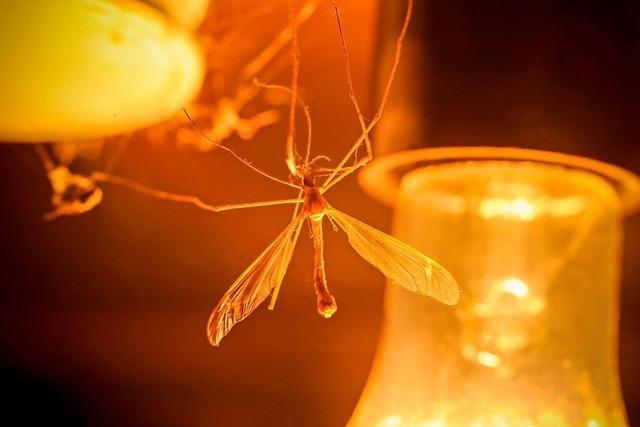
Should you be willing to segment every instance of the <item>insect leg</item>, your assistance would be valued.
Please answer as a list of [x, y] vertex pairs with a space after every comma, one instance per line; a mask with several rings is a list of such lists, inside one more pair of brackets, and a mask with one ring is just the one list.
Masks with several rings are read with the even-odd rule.
[[373, 158], [373, 154], [369, 145], [366, 145], [366, 150], [367, 152], [365, 156], [359, 160], [353, 165], [348, 167], [343, 167], [334, 170], [330, 176], [331, 179], [327, 179], [320, 189], [321, 193], [325, 192], [334, 185], [360, 168], [364, 166], [370, 162]]
[[285, 161], [291, 175], [297, 175], [296, 164], [299, 157], [295, 141], [295, 116], [297, 100], [299, 71], [300, 65], [300, 50], [298, 41], [297, 18], [294, 13], [293, 0], [289, 0], [289, 24], [292, 37], [292, 62], [291, 85], [289, 108], [289, 119], [287, 136], [286, 141], [286, 157]]
[[190, 204], [207, 211], [216, 212], [247, 208], [301, 203], [302, 199], [287, 199], [222, 205], [215, 206], [205, 203], [199, 197], [194, 196], [172, 193], [152, 188], [130, 179], [100, 172], [93, 172], [90, 177], [96, 181], [106, 182], [125, 187], [146, 195], [160, 199]]
[[[246, 82], [256, 78], [259, 73], [263, 73], [262, 80], [270, 81], [274, 76], [277, 71], [272, 68], [266, 71], [266, 76], [263, 72], [273, 60], [291, 40], [293, 36], [292, 28], [288, 24], [267, 47], [262, 50], [260, 54], [246, 65], [241, 73], [242, 80]], [[233, 98], [233, 104], [238, 112], [259, 93], [259, 87], [247, 85], [239, 89], [239, 90]], [[317, 7], [318, 0], [309, 0], [301, 8], [295, 18], [297, 25], [301, 25], [312, 16]]]
[[238, 160], [254, 171], [265, 177], [274, 181], [290, 187], [299, 188], [298, 186], [286, 181], [282, 180], [267, 173], [261, 170], [256, 167], [250, 162], [237, 154], [231, 149], [219, 143], [213, 139], [209, 137], [206, 133], [199, 128], [195, 122], [191, 117], [187, 111], [184, 107], [182, 110], [194, 128], [202, 137], [211, 142], [217, 147], [224, 150], [228, 152]]
[[[296, 100], [298, 104], [303, 110], [305, 117], [306, 124], [307, 128], [307, 138], [305, 156], [304, 160], [305, 164], [310, 165], [316, 160], [314, 158], [309, 164], [310, 150], [311, 152], [312, 129], [312, 123], [309, 106], [303, 101], [299, 95], [296, 95]], [[290, 94], [290, 96], [294, 96], [292, 90], [285, 86], [274, 84], [269, 84], [263, 83], [257, 79], [254, 79], [254, 85], [264, 88], [269, 89], [276, 89], [284, 91]], [[328, 158], [325, 156], [317, 156], [320, 158]]]
[[[246, 65], [241, 73], [244, 79], [249, 79], [255, 76], [263, 70], [273, 59], [289, 42], [294, 34], [290, 26], [280, 32], [270, 44], [262, 50], [260, 54]], [[297, 25], [301, 24], [311, 17], [317, 6], [317, 1], [307, 1], [298, 12], [296, 18]]]
[[[359, 104], [355, 92], [353, 84], [350, 61], [341, 18], [339, 7], [336, 0], [332, 0], [334, 10], [338, 29], [339, 37], [344, 59], [349, 96], [356, 112], [361, 129], [367, 151], [367, 156], [371, 156], [371, 142], [368, 134], [369, 130], [366, 124]], [[357, 154], [357, 150], [361, 146], [358, 144], [354, 153]]]
[[[368, 126], [363, 128], [363, 133], [347, 153], [330, 176], [325, 181], [321, 187], [321, 192], [325, 192], [334, 184], [360, 167], [368, 163], [372, 157], [371, 147], [369, 141], [368, 134], [379, 120], [385, 108], [391, 86], [398, 68], [403, 45], [413, 10], [413, 0], [408, 0], [406, 13], [401, 31], [396, 41], [396, 46], [394, 59], [390, 73], [385, 86], [378, 110]], [[342, 169], [349, 159], [359, 148], [364, 141], [367, 149], [367, 156], [354, 164], [350, 172], [337, 178], [338, 171]], [[336, 17], [338, 21], [339, 31], [342, 31], [341, 26], [339, 12], [334, 2], [334, 8], [336, 12]], [[343, 37], [341, 39], [343, 50], [348, 67], [348, 56], [346, 56], [346, 48]], [[356, 108], [360, 118], [359, 108]], [[349, 78], [350, 71], [348, 72], [348, 82]], [[364, 122], [360, 121], [361, 127]], [[350, 97], [352, 92], [350, 87]]]

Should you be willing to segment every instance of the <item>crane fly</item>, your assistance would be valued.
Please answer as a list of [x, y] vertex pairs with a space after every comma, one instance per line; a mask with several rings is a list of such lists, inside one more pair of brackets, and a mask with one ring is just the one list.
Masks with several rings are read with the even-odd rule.
[[[314, 284], [319, 314], [327, 319], [337, 311], [336, 300], [328, 289], [324, 260], [323, 221], [325, 217], [346, 233], [350, 244], [357, 253], [378, 269], [394, 283], [416, 293], [432, 297], [441, 302], [450, 305], [457, 303], [459, 296], [457, 284], [449, 272], [436, 262], [412, 247], [340, 211], [329, 204], [324, 195], [333, 185], [369, 162], [372, 156], [368, 133], [382, 113], [391, 82], [396, 72], [402, 46], [412, 11], [413, 1], [409, 0], [403, 27], [397, 42], [395, 59], [378, 112], [367, 127], [355, 96], [346, 45], [338, 5], [333, 1], [333, 8], [336, 16], [341, 44], [345, 60], [349, 93], [356, 110], [362, 130], [362, 135], [356, 142], [335, 169], [318, 168], [315, 162], [325, 156], [320, 156], [310, 161], [311, 122], [308, 107], [297, 97], [297, 85], [299, 62], [299, 51], [295, 15], [290, 3], [290, 19], [293, 35], [293, 72], [291, 88], [264, 85], [268, 87], [284, 89], [290, 93], [289, 126], [286, 163], [289, 171], [289, 183], [300, 191], [297, 199], [268, 202], [261, 202], [260, 206], [290, 204], [296, 204], [291, 222], [281, 233], [240, 276], [224, 294], [210, 316], [207, 327], [208, 340], [216, 347], [234, 325], [247, 317], [270, 296], [269, 309], [273, 309], [304, 222], [309, 225], [314, 249]], [[304, 157], [299, 155], [294, 144], [294, 127], [296, 106], [302, 106], [307, 120], [307, 149]], [[363, 143], [366, 149], [367, 155], [350, 166], [345, 165]], [[327, 175], [326, 180], [321, 184], [316, 183], [317, 177]], [[252, 207], [250, 203], [239, 207]]]
[[[209, 136], [198, 127], [187, 111], [183, 110], [195, 129], [201, 136], [233, 156], [255, 172], [269, 179], [297, 190], [297, 198], [213, 206], [194, 196], [171, 193], [151, 188], [130, 179], [96, 171], [90, 175], [92, 182], [104, 182], [126, 187], [156, 198], [190, 204], [211, 212], [291, 204], [295, 206], [290, 223], [240, 276], [223, 295], [211, 314], [207, 326], [207, 335], [210, 343], [216, 347], [234, 325], [247, 317], [269, 297], [269, 309], [273, 309], [304, 222], [310, 227], [314, 250], [314, 283], [318, 313], [327, 319], [337, 311], [336, 300], [328, 289], [324, 260], [323, 224], [325, 218], [345, 232], [353, 249], [394, 283], [410, 291], [431, 297], [447, 305], [457, 304], [459, 291], [455, 280], [445, 268], [416, 249], [348, 215], [329, 204], [324, 195], [334, 185], [368, 163], [373, 158], [369, 133], [381, 117], [398, 66], [404, 38], [407, 31], [413, 7], [413, 0], [408, 0], [404, 22], [397, 40], [394, 59], [377, 112], [370, 122], [366, 124], [353, 88], [349, 58], [339, 11], [336, 0], [332, 0], [342, 50], [345, 62], [349, 96], [357, 114], [362, 133], [335, 168], [322, 168], [316, 163], [323, 159], [328, 160], [324, 155], [310, 159], [311, 139], [311, 119], [308, 106], [298, 96], [299, 51], [295, 11], [290, 1], [289, 20], [291, 25], [293, 61], [291, 87], [255, 82], [263, 88], [285, 90], [290, 96], [288, 129], [285, 161], [289, 174], [289, 180], [280, 179], [261, 170]], [[302, 108], [307, 126], [306, 150], [304, 156], [300, 155], [295, 144], [295, 117], [297, 108]], [[357, 158], [358, 151], [363, 145], [366, 153], [361, 159]], [[316, 179], [325, 177], [324, 181], [318, 184]]]
[[349, 242], [358, 254], [378, 269], [394, 283], [416, 293], [432, 297], [445, 304], [454, 305], [458, 300], [458, 288], [454, 279], [443, 267], [414, 248], [332, 207], [323, 196], [323, 187], [316, 186], [312, 173], [299, 176], [304, 197], [301, 208], [292, 221], [285, 229], [242, 274], [225, 293], [209, 318], [207, 332], [210, 343], [216, 346], [235, 324], [245, 318], [271, 294], [269, 309], [273, 309], [282, 283], [304, 221], [308, 222], [311, 229], [315, 253], [314, 260], [315, 268], [314, 281], [318, 313], [327, 319], [337, 311], [336, 301], [327, 286], [324, 261], [323, 220], [325, 216], [347, 234]]

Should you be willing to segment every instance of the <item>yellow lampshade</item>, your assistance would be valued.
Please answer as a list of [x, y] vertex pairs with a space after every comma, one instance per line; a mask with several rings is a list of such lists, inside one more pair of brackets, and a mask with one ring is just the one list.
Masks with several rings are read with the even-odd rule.
[[0, 91], [2, 98], [0, 105], [0, 140], [27, 142], [87, 140], [127, 132], [159, 122], [176, 113], [197, 95], [203, 79], [204, 63], [200, 50], [190, 32], [154, 8], [136, 1], [114, 0], [32, 0], [0, 2]]

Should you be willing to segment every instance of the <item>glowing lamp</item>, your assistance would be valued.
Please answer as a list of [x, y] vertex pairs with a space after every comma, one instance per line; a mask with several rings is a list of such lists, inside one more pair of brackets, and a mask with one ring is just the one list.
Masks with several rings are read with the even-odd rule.
[[[0, 141], [38, 142], [88, 140], [131, 131], [157, 123], [175, 114], [198, 94], [204, 74], [204, 63], [201, 52], [190, 31], [173, 18], [140, 1], [122, 0], [31, 0], [0, 2], [0, 91], [2, 98], [0, 105]], [[184, 11], [196, 11], [186, 19], [193, 26], [206, 3], [192, 0], [181, 4]], [[172, 2], [162, 1], [164, 6]]]
[[429, 149], [395, 154], [374, 162], [361, 176], [362, 185], [376, 198], [395, 207], [394, 233], [441, 263], [455, 276], [462, 290], [460, 304], [451, 308], [392, 286], [387, 289], [383, 331], [370, 379], [348, 426], [352, 427], [618, 427], [627, 425], [619, 384], [617, 362], [618, 284], [621, 254], [622, 218], [639, 207], [640, 182], [632, 173], [592, 160], [554, 153], [504, 148], [465, 148]]

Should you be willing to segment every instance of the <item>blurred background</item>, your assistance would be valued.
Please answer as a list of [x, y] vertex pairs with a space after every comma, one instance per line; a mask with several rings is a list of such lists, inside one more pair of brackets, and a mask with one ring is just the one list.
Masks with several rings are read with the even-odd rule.
[[[0, 263], [0, 374], [6, 414], [19, 413], [24, 425], [43, 424], [76, 426], [342, 426], [347, 422], [367, 378], [382, 321], [384, 278], [355, 254], [342, 234], [327, 232], [326, 264], [329, 284], [341, 308], [329, 322], [317, 316], [312, 281], [313, 267], [311, 243], [303, 232], [274, 312], [261, 308], [231, 332], [217, 349], [206, 343], [205, 326], [209, 313], [227, 287], [288, 223], [291, 207], [274, 207], [215, 214], [151, 198], [106, 184], [103, 204], [85, 215], [42, 222], [42, 215], [50, 210], [50, 187], [41, 163], [30, 145], [0, 143], [0, 229], [4, 250]], [[418, 0], [401, 68], [386, 115], [375, 136], [378, 154], [414, 147], [453, 145], [505, 145], [556, 150], [601, 159], [640, 173], [640, 132], [637, 126], [638, 100], [640, 6], [632, 0], [601, 2], [586, 0], [521, 2], [456, 0]], [[112, 172], [165, 190], [197, 195], [212, 205], [292, 197], [290, 190], [256, 175], [221, 150], [201, 152], [178, 146], [168, 130], [166, 139], [135, 133]], [[357, 119], [348, 98], [342, 58], [330, 3], [321, 2], [316, 13], [300, 27], [302, 93], [313, 115], [314, 152], [338, 160], [359, 134]], [[404, 1], [349, 1], [341, 5], [357, 93], [369, 118], [388, 72], [389, 55], [404, 13]], [[276, 0], [257, 10], [253, 0], [215, 2], [200, 33], [214, 32], [221, 21], [230, 28], [207, 56], [223, 76], [233, 76], [287, 25], [286, 1]], [[640, 318], [637, 309], [640, 298], [640, 218], [627, 220], [622, 290], [620, 356], [622, 386], [631, 425], [640, 424]], [[283, 178], [286, 123], [283, 119], [246, 141], [232, 135], [225, 143], [257, 166]], [[367, 198], [351, 177], [326, 195], [331, 204], [388, 232], [391, 213]], [[288, 53], [285, 49], [269, 80], [289, 84]], [[265, 91], [245, 113], [254, 114], [271, 105], [285, 114], [285, 109]], [[77, 171], [101, 169], [112, 147], [104, 146], [105, 156], [76, 162]]]

